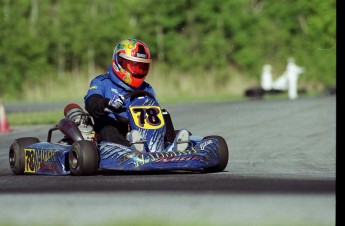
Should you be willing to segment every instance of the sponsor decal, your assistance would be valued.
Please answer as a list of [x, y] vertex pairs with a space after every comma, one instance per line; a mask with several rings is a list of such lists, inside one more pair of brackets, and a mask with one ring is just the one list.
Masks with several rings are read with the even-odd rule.
[[94, 90], [97, 89], [97, 86], [92, 86], [88, 89], [90, 90]]
[[42, 170], [46, 170], [50, 171], [59, 172], [59, 168], [56, 164], [49, 162], [41, 162], [39, 166], [39, 169]]
[[204, 150], [206, 146], [214, 142], [212, 140], [209, 140], [205, 141], [206, 142], [200, 144], [200, 149], [203, 150]]
[[114, 88], [111, 88], [111, 92], [118, 93], [118, 90]]
[[184, 156], [170, 157], [170, 156], [162, 158], [157, 159], [156, 163], [157, 162], [171, 162], [188, 161], [192, 161], [192, 160], [201, 162], [205, 162], [207, 160], [204, 156], [192, 155], [190, 156]]
[[25, 161], [25, 165], [24, 172], [31, 173], [36, 173], [39, 169], [45, 170], [43, 169], [53, 170], [57, 172], [59, 171], [59, 167], [55, 164], [54, 160], [57, 153], [53, 150], [44, 150], [28, 149], [24, 149]]
[[135, 167], [137, 167], [144, 164], [151, 163], [156, 162], [154, 163], [165, 162], [170, 162], [189, 161], [193, 160], [195, 161], [204, 162], [207, 160], [204, 156], [193, 155], [198, 152], [194, 149], [189, 149], [191, 150], [179, 151], [181, 152], [176, 151], [172, 152], [153, 152], [149, 154], [143, 154], [139, 153], [134, 156], [129, 156], [132, 157], [134, 161]]
[[147, 59], [148, 58], [147, 54], [139, 53], [138, 54], [137, 52], [136, 57], [140, 58], [144, 58]]

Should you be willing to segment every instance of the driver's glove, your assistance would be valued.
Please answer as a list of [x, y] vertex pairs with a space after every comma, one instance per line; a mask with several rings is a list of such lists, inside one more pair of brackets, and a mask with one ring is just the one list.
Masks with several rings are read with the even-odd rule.
[[124, 102], [123, 103], [124, 99], [123, 95], [119, 94], [120, 93], [115, 93], [115, 94], [109, 102], [108, 104], [109, 106], [114, 108], [118, 110], [119, 109], [122, 107]]

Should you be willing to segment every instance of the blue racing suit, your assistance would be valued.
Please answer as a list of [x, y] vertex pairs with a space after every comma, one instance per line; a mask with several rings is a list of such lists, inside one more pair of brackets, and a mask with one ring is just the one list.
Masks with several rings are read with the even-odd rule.
[[[151, 93], [156, 97], [153, 87], [151, 85], [144, 81], [141, 86], [135, 89], [129, 86], [117, 77], [117, 76], [113, 71], [110, 65], [106, 74], [99, 75], [92, 80], [88, 91], [84, 98], [85, 108], [92, 117], [94, 118], [95, 124], [94, 126], [96, 134], [98, 134], [100, 140], [104, 140], [119, 143], [124, 145], [129, 146], [129, 142], [125, 139], [125, 135], [128, 131], [128, 125], [125, 125], [116, 119], [115, 115], [104, 110], [107, 108], [111, 109], [108, 105], [110, 100], [114, 95], [114, 94], [118, 93], [124, 96], [128, 93], [135, 90], [143, 90]], [[129, 98], [124, 100], [124, 103], [121, 109], [117, 110], [116, 113], [123, 117], [127, 118], [126, 111], [126, 107], [129, 103]]]

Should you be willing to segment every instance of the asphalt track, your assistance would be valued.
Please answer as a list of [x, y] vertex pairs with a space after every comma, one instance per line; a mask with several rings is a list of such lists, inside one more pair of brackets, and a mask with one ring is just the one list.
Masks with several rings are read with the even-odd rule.
[[0, 133], [0, 219], [16, 223], [45, 222], [49, 219], [58, 224], [73, 219], [71, 225], [100, 224], [119, 221], [146, 219], [174, 222], [177, 224], [190, 221], [202, 222], [207, 225], [263, 225], [267, 224], [302, 225], [335, 225], [336, 143], [336, 96], [322, 96], [318, 97], [304, 97], [293, 101], [285, 99], [275, 100], [255, 100], [202, 104], [198, 103], [163, 106], [171, 113], [175, 128], [187, 128], [197, 136], [220, 135], [226, 139], [230, 151], [229, 162], [224, 172], [207, 174], [194, 173], [162, 174], [129, 174], [117, 173], [83, 177], [61, 176], [22, 176], [12, 175], [8, 162], [8, 149], [13, 139], [26, 136], [34, 136], [42, 140], [46, 139], [48, 129], [53, 125], [42, 125], [27, 127], [11, 127], [11, 133]]

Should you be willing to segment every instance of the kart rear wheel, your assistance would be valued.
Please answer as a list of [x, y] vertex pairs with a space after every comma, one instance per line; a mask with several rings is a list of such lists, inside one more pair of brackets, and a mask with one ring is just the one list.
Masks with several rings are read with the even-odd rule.
[[210, 136], [208, 136], [203, 138], [203, 140], [212, 138], [217, 139], [218, 143], [219, 162], [219, 163], [217, 166], [213, 167], [207, 171], [214, 172], [219, 172], [223, 171], [226, 167], [228, 163], [229, 153], [228, 147], [226, 142], [224, 138], [220, 136], [214, 135]]
[[70, 170], [72, 175], [78, 176], [82, 176], [91, 175], [95, 174], [98, 168], [99, 163], [99, 159], [97, 151], [97, 149], [93, 143], [89, 141], [85, 140], [80, 140], [82, 141], [77, 141], [73, 143], [70, 151], [68, 157], [69, 164]]
[[9, 162], [11, 169], [14, 174], [24, 174], [25, 167], [25, 163], [24, 148], [28, 146], [35, 143], [39, 143], [40, 142], [38, 138], [32, 137], [22, 137], [24, 138], [19, 138], [14, 140], [14, 141], [11, 145], [9, 151]]

